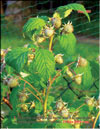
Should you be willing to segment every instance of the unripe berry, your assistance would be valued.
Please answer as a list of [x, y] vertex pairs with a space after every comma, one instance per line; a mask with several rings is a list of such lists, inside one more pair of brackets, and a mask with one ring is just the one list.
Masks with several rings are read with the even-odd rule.
[[63, 54], [57, 54], [55, 57], [55, 62], [59, 64], [62, 64], [63, 62], [63, 57], [62, 59]]
[[39, 114], [38, 115], [36, 119], [37, 122], [42, 122], [43, 120], [42, 116]]
[[78, 66], [84, 67], [87, 66], [88, 63], [86, 59], [81, 57], [81, 55], [78, 59], [77, 67]]
[[76, 83], [76, 84], [80, 85], [82, 81], [82, 75], [84, 74], [78, 74], [76, 75], [75, 75], [74, 79]]
[[79, 129], [80, 129], [80, 125], [82, 124], [78, 123], [75, 123], [74, 126], [74, 128]]
[[48, 118], [50, 119], [48, 120], [52, 122], [56, 120], [57, 116], [52, 112], [50, 113]]
[[35, 102], [33, 101], [30, 107], [30, 109], [35, 108]]
[[94, 101], [95, 103], [94, 98], [93, 96], [92, 98], [87, 96], [85, 101], [88, 106], [94, 106]]
[[61, 111], [61, 116], [64, 117], [68, 117], [69, 113], [69, 110], [68, 112], [69, 109], [68, 110], [65, 106]]
[[67, 21], [69, 22], [63, 26], [63, 32], [66, 33], [72, 33], [74, 30], [71, 22]]
[[67, 68], [66, 73], [70, 78], [73, 78], [73, 73], [68, 69], [70, 68]]
[[74, 125], [75, 121], [74, 119], [70, 118], [69, 120], [68, 118], [68, 123], [71, 123], [69, 124]]
[[59, 112], [67, 103], [63, 102], [62, 99], [59, 99], [56, 103], [56, 107]]
[[28, 111], [28, 106], [26, 104], [22, 104], [21, 107], [22, 111], [24, 112], [28, 112], [29, 110]]
[[28, 98], [28, 94], [23, 92], [21, 93], [19, 93], [19, 98], [20, 102], [25, 102]]
[[57, 29], [58, 28], [61, 26], [61, 19], [59, 18], [51, 18], [52, 25]]
[[35, 56], [34, 54], [28, 54], [28, 60], [32, 60], [36, 57]]
[[97, 59], [96, 59], [99, 63], [100, 65], [100, 55], [98, 55]]
[[45, 36], [50, 37], [54, 34], [54, 32], [53, 27], [46, 27], [44, 31]]
[[4, 58], [6, 54], [5, 50], [3, 49], [1, 49], [1, 53], [0, 54], [1, 58]]
[[25, 44], [24, 47], [24, 48], [28, 48], [29, 44]]
[[12, 88], [16, 87], [17, 85], [18, 87], [19, 82], [18, 84], [18, 79], [12, 77], [12, 78], [9, 79], [7, 85]]
[[45, 39], [45, 37], [42, 37], [38, 36], [36, 40], [38, 43], [42, 43]]
[[62, 109], [64, 105], [63, 101], [62, 100], [58, 100], [56, 103], [56, 107], [58, 111]]

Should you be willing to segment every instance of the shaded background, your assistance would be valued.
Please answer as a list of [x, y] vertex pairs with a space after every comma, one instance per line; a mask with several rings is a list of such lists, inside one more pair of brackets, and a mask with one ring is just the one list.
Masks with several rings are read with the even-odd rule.
[[98, 45], [99, 43], [99, 0], [93, 0], [95, 1], [87, 0], [78, 1], [76, 0], [42, 0], [24, 1], [16, 1], [2, 0], [0, 4], [1, 4], [1, 37], [2, 35], [1, 42], [1, 46], [2, 48], [6, 48], [10, 46], [13, 47], [21, 46], [26, 43], [31, 42], [29, 39], [24, 39], [22, 35], [22, 28], [23, 26], [27, 21], [30, 17], [41, 16], [45, 15], [52, 16], [52, 15], [56, 9], [58, 7], [62, 5], [66, 5], [73, 2], [80, 3], [84, 5], [86, 9], [90, 11], [89, 16], [90, 14], [91, 22], [89, 23], [85, 15], [80, 13], [75, 12], [73, 11], [71, 15], [64, 20], [65, 24], [66, 22], [67, 24], [68, 20], [72, 21], [72, 22], [74, 26], [74, 34], [76, 35], [78, 43], [85, 43]]

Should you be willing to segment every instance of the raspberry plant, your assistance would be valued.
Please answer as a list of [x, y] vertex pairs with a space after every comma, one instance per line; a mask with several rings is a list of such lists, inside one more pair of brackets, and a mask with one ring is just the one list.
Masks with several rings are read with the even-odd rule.
[[[90, 22], [90, 18], [83, 5], [77, 4], [69, 4], [67, 5], [58, 7], [54, 14], [52, 18], [45, 16], [30, 18], [24, 26], [23, 29], [24, 38], [29, 37], [33, 42], [33, 44], [27, 44], [20, 48], [12, 49], [9, 48], [5, 50], [3, 48], [1, 51], [1, 75], [2, 85], [1, 89], [2, 117], [2, 127], [14, 127], [43, 128], [76, 128], [95, 127], [95, 124], [98, 118], [99, 107], [98, 86], [98, 73], [93, 69], [98, 69], [99, 64], [97, 60], [93, 61], [89, 61], [81, 56], [76, 54], [75, 49], [76, 43], [76, 39], [74, 33], [74, 29], [73, 25], [71, 21], [69, 21], [65, 24], [63, 23], [63, 19], [69, 16], [72, 11], [76, 11], [80, 10], [84, 13]], [[89, 125], [83, 122], [74, 122], [79, 121], [89, 121]], [[96, 92], [90, 92], [93, 88]]]

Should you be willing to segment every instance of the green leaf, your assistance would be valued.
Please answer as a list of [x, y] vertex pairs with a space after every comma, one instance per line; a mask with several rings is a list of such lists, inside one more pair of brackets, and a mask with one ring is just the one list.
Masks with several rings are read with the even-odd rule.
[[36, 45], [32, 44], [28, 44], [28, 47], [26, 48], [32, 48], [33, 50], [33, 48], [37, 50], [38, 48]]
[[45, 16], [39, 16], [39, 18], [44, 19], [42, 20], [48, 21], [49, 19], [49, 17]]
[[92, 85], [93, 81], [92, 73], [91, 72], [91, 68], [89, 64], [87, 65], [89, 66], [83, 67], [78, 67], [73, 70], [78, 74], [84, 73], [82, 76], [82, 80], [83, 90], [85, 88], [86, 89], [90, 88], [88, 87]]
[[[65, 14], [67, 10], [71, 9], [77, 11], [82, 11], [87, 17], [90, 22], [90, 18], [87, 12], [86, 11], [86, 10], [83, 5], [74, 3], [70, 4], [64, 6], [61, 6], [57, 8], [56, 12], [58, 12], [63, 19], [64, 17], [66, 16], [64, 15], [69, 16]], [[69, 12], [69, 14], [70, 14], [70, 13]]]
[[91, 68], [92, 76], [95, 78], [99, 78], [99, 69], [98, 71], [99, 67], [99, 64], [98, 63], [94, 61], [90, 61], [90, 66], [91, 64], [92, 70]]
[[40, 102], [36, 102], [35, 107], [35, 111], [33, 111], [37, 114], [40, 114], [38, 113], [42, 112], [43, 109], [42, 106]]
[[5, 58], [6, 63], [10, 66], [14, 68], [17, 72], [20, 72], [24, 66], [27, 61], [28, 57], [27, 54], [28, 56], [28, 51], [30, 51], [26, 48], [15, 48], [17, 49], [13, 49], [13, 50], [8, 52]]
[[43, 28], [46, 24], [46, 22], [42, 19], [44, 18], [30, 18], [24, 26], [23, 28], [23, 32], [28, 32], [32, 31], [36, 29], [36, 30], [39, 29], [39, 30]]
[[84, 106], [80, 108], [79, 117], [86, 118], [88, 118], [89, 108], [87, 105], [84, 105]]
[[14, 70], [13, 69], [13, 68], [8, 65], [6, 65], [6, 69], [8, 74], [12, 74]]
[[47, 105], [50, 106], [54, 101], [54, 97], [52, 96], [48, 96], [48, 101]]
[[69, 55], [70, 55], [74, 54], [75, 50], [76, 43], [76, 39], [73, 33], [69, 33], [71, 34], [64, 34], [60, 36], [58, 36], [58, 41], [61, 47], [65, 50], [66, 50], [66, 54]]
[[54, 73], [55, 67], [55, 63], [53, 54], [49, 51], [47, 50], [41, 49], [37, 51], [36, 52], [35, 61], [35, 65], [37, 69], [37, 70], [41, 77], [42, 77], [46, 80], [48, 80], [49, 77]]
[[14, 111], [16, 111], [18, 102], [18, 95], [19, 87], [16, 87], [15, 89], [14, 87], [10, 95], [10, 103], [12, 104], [13, 110]]

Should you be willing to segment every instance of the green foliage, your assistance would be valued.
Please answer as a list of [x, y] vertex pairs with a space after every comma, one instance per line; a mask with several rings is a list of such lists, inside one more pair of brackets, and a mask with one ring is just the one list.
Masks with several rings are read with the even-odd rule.
[[78, 74], [82, 74], [83, 72], [82, 79], [82, 83], [83, 87], [81, 88], [85, 89], [83, 88], [87, 89], [92, 85], [93, 81], [92, 73], [91, 72], [91, 68], [89, 64], [87, 65], [89, 66], [83, 67], [78, 67], [73, 70]]
[[90, 18], [87, 12], [86, 11], [86, 10], [83, 5], [74, 3], [73, 4], [69, 4], [64, 6], [61, 6], [57, 8], [56, 12], [58, 12], [62, 18], [64, 18], [65, 12], [70, 9], [77, 11], [82, 11], [87, 17], [90, 22]]
[[69, 88], [63, 95], [62, 97], [63, 101], [68, 102], [69, 105], [75, 102], [76, 102], [77, 97]]
[[2, 83], [1, 90], [1, 98], [4, 97], [6, 97], [8, 92], [9, 92], [9, 87], [5, 85]]
[[[16, 113], [18, 102], [18, 95], [19, 87], [17, 87], [13, 89], [10, 95], [10, 101], [13, 107], [13, 109]], [[13, 99], [12, 100], [12, 98], [13, 98]]]
[[6, 64], [6, 69], [8, 73], [8, 74], [12, 74], [14, 70], [11, 66], [7, 65]]
[[32, 35], [35, 30], [40, 32], [40, 31], [46, 24], [45, 20], [42, 20], [45, 18], [41, 17], [43, 18], [30, 18], [26, 24], [25, 24], [23, 28], [23, 32], [28, 33], [26, 34], [30, 33]]
[[55, 126], [53, 127], [58, 128], [72, 128], [72, 125], [69, 123], [57, 123], [53, 125]]
[[28, 52], [29, 50], [25, 48], [15, 48], [17, 49], [13, 49], [13, 50], [8, 52], [5, 58], [7, 64], [14, 68], [17, 72], [20, 72], [24, 66], [27, 61], [28, 57], [27, 58]]
[[53, 54], [47, 50], [41, 49], [37, 51], [36, 54], [35, 59], [35, 63], [37, 70], [38, 71], [40, 76], [47, 80], [49, 77], [50, 76], [52, 75], [55, 69], [55, 63]]
[[67, 35], [64, 34], [60, 36], [57, 37], [59, 43], [62, 48], [65, 49], [67, 55], [73, 55], [75, 51], [76, 41], [76, 39], [73, 33], [69, 33], [71, 34], [65, 34]]
[[92, 66], [91, 73], [92, 71], [92, 75], [94, 78], [98, 78], [99, 76], [99, 69], [98, 71], [99, 67], [99, 64], [97, 62], [91, 61], [90, 64], [91, 68]]
[[[67, 27], [66, 30], [66, 35], [63, 28], [56, 29], [56, 27], [52, 25], [57, 19], [50, 18], [46, 16], [42, 16], [35, 18], [30, 18], [23, 28], [23, 33], [30, 37], [34, 42], [34, 44], [27, 40], [28, 45], [21, 48], [17, 48], [10, 51], [6, 54], [5, 59], [7, 65], [6, 66], [2, 73], [2, 83], [6, 76], [7, 85], [8, 85], [11, 76], [16, 78], [21, 75], [18, 81], [20, 85], [14, 88], [10, 88], [4, 85], [1, 88], [2, 93], [2, 97], [9, 97], [7, 96], [9, 93], [10, 97], [9, 103], [12, 105], [13, 109], [12, 111], [11, 109], [9, 114], [3, 122], [3, 127], [18, 127], [24, 128], [28, 127], [42, 128], [71, 128], [75, 127], [68, 123], [63, 123], [63, 117], [61, 113], [63, 110], [59, 112], [57, 108], [57, 104], [59, 104], [68, 110], [69, 115], [68, 118], [79, 109], [78, 117], [88, 117], [91, 112], [97, 113], [96, 106], [92, 108], [86, 104], [84, 104], [86, 98], [81, 95], [88, 95], [95, 96], [97, 102], [98, 93], [90, 93], [82, 92], [85, 88], [87, 92], [90, 87], [90, 90], [95, 89], [95, 87], [91, 88], [91, 86], [93, 83], [93, 79], [96, 79], [98, 76], [97, 68], [98, 70], [98, 62], [91, 60], [96, 57], [96, 55], [90, 59], [89, 57], [89, 53], [86, 55], [85, 51], [83, 51], [83, 44], [81, 49], [77, 48], [76, 52], [76, 39], [72, 31], [67, 32]], [[83, 5], [77, 4], [70, 4], [64, 6], [58, 7], [53, 17], [57, 17], [62, 19], [68, 16], [73, 10], [78, 11], [82, 11], [87, 17], [90, 22], [90, 18]], [[81, 66], [76, 67], [77, 62], [77, 58], [80, 53], [84, 57], [89, 59], [88, 65], [84, 67], [79, 67]], [[77, 85], [73, 79], [74, 75], [81, 74], [83, 73], [82, 77], [82, 81], [81, 85]], [[54, 122], [50, 122], [50, 113], [54, 113], [58, 117]], [[65, 55], [63, 57], [57, 58], [58, 62], [57, 62], [54, 56], [61, 53]], [[20, 92], [23, 93], [24, 98], [24, 102], [21, 101], [19, 95]], [[37, 37], [42, 37], [43, 39], [42, 43], [37, 42]], [[29, 75], [24, 77], [17, 72], [24, 72]], [[37, 122], [37, 117], [40, 113], [40, 120], [41, 122]], [[51, 37], [45, 37], [46, 33], [51, 34]], [[60, 104], [58, 101], [61, 97], [63, 104]], [[23, 117], [23, 121], [20, 121], [19, 115]], [[30, 117], [32, 123], [30, 124], [30, 120], [25, 117]], [[63, 20], [61, 20], [61, 28], [63, 25]], [[68, 73], [66, 73], [66, 69], [69, 69]], [[59, 63], [60, 62], [61, 59], [63, 64]], [[49, 46], [49, 50], [45, 50], [48, 48]], [[17, 73], [18, 76], [16, 76], [16, 71]], [[69, 74], [72, 72], [72, 75]], [[98, 82], [95, 83], [98, 85]], [[63, 103], [65, 102], [68, 104]], [[70, 24], [71, 26], [71, 21]]]
[[87, 118], [88, 116], [89, 111], [89, 107], [87, 105], [83, 106], [80, 110], [79, 117], [80, 117], [83, 118], [81, 117]]
[[41, 113], [43, 109], [43, 108], [40, 102], [36, 102], [36, 104], [35, 111], [33, 111], [37, 114]]

